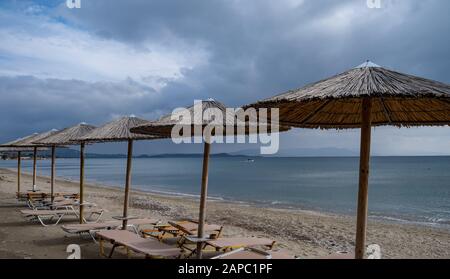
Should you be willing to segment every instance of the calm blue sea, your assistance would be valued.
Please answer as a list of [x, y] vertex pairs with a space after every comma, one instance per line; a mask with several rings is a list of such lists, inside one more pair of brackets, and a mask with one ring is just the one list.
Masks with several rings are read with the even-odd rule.
[[[358, 171], [358, 158], [256, 158], [252, 163], [242, 158], [211, 158], [210, 171], [209, 195], [213, 198], [249, 203], [266, 207], [298, 208], [344, 214], [354, 214], [356, 206]], [[450, 228], [450, 157], [372, 157], [369, 202], [370, 216], [398, 222], [409, 222]], [[182, 195], [197, 196], [200, 188], [201, 158], [146, 158], [133, 160], [133, 188], [141, 190]], [[114, 186], [123, 186], [125, 171], [125, 159], [86, 159], [86, 177], [88, 181]], [[79, 159], [57, 159], [57, 174], [62, 177], [77, 180], [79, 175]], [[49, 160], [38, 162], [38, 174], [50, 175]], [[16, 161], [0, 161], [0, 167], [16, 168]], [[24, 161], [24, 171], [31, 171], [31, 161]]]

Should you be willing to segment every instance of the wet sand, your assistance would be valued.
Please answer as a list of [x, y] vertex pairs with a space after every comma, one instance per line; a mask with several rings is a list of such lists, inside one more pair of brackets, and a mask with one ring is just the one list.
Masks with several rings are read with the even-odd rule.
[[[255, 207], [241, 204], [232, 204], [219, 201], [208, 201], [207, 206], [207, 222], [225, 225], [224, 236], [263, 236], [276, 240], [282, 248], [301, 258], [312, 258], [326, 255], [339, 251], [354, 251], [355, 221], [353, 217], [318, 212]], [[31, 223], [22, 217], [19, 210], [25, 209], [25, 205], [16, 201], [14, 197], [17, 189], [16, 174], [15, 170], [0, 169], [0, 258], [67, 258], [66, 246], [70, 244], [81, 244], [83, 258], [99, 258], [98, 245], [89, 240], [64, 233], [59, 226], [43, 227], [37, 223]], [[399, 224], [370, 220], [368, 226], [367, 244], [380, 244], [383, 258], [450, 258], [450, 231], [442, 229], [409, 224]], [[198, 212], [198, 201], [190, 198], [157, 195], [152, 193], [132, 191], [129, 214], [135, 216], [157, 218], [163, 221], [197, 217]], [[119, 189], [87, 184], [85, 190], [85, 200], [94, 203], [108, 211], [102, 219], [107, 220], [122, 213], [123, 191]], [[78, 183], [59, 179], [56, 184], [55, 192], [79, 192]], [[37, 185], [40, 190], [49, 191], [50, 181], [48, 177], [38, 177]], [[30, 174], [22, 174], [22, 190], [30, 189], [32, 184]], [[75, 218], [67, 217], [60, 224], [76, 223]]]

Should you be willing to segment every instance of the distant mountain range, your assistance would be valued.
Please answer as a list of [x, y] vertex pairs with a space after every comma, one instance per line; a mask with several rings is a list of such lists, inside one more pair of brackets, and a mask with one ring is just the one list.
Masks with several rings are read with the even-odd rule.
[[[144, 154], [142, 155], [137, 155], [132, 157], [137, 158], [193, 158], [202, 157], [204, 154], [164, 154], [152, 155]], [[77, 150], [71, 149], [60, 148], [56, 150], [56, 158], [79, 158], [81, 153]], [[125, 158], [128, 156], [125, 154], [106, 154], [90, 153], [86, 153], [84, 158]], [[211, 154], [212, 157], [248, 157], [245, 155], [235, 154], [221, 153]], [[47, 158], [51, 157], [51, 152], [49, 149], [44, 151], [39, 151], [38, 153], [39, 157], [45, 157]]]
[[[235, 152], [211, 154], [211, 157], [249, 157], [253, 158], [258, 157], [359, 157], [359, 151], [340, 148], [296, 148], [280, 150], [276, 155], [261, 155], [258, 147], [254, 149], [246, 149]], [[135, 155], [134, 158], [200, 158], [204, 155], [200, 153], [179, 153], [175, 154], [163, 154], [151, 155], [147, 154], [139, 155]], [[68, 148], [58, 148], [56, 154], [57, 158], [79, 158], [79, 152], [80, 151]], [[126, 154], [111, 154], [85, 153], [85, 158], [126, 158]], [[51, 158], [51, 150], [38, 151], [39, 157]], [[22, 152], [22, 156], [31, 156], [32, 152]], [[372, 154], [372, 156], [381, 156], [377, 154]], [[15, 151], [10, 155], [15, 156]], [[431, 157], [436, 155], [427, 155]]]
[[[359, 152], [347, 149], [339, 148], [333, 148], [299, 148], [281, 149], [277, 154], [271, 155], [263, 155], [261, 156], [274, 157], [348, 157], [359, 156]], [[248, 156], [260, 156], [260, 149], [249, 149], [243, 150], [237, 152], [229, 153], [232, 155], [236, 155], [236, 154]]]
[[[359, 156], [358, 152], [346, 149], [334, 148], [319, 148], [315, 149], [303, 148], [294, 148], [292, 149], [280, 150], [276, 155], [267, 155], [269, 157], [336, 157]], [[266, 155], [261, 155], [259, 149], [248, 149], [229, 153], [218, 153], [210, 155], [213, 157], [262, 157]], [[193, 158], [202, 157], [202, 154], [190, 153], [192, 154], [166, 154], [150, 155], [146, 154], [133, 156], [135, 158]], [[56, 156], [59, 158], [79, 158], [79, 150], [61, 148], [56, 150]], [[126, 158], [126, 154], [108, 154], [86, 153], [85, 158]], [[40, 151], [38, 156], [45, 157], [50, 157], [51, 155], [50, 149], [45, 151]]]

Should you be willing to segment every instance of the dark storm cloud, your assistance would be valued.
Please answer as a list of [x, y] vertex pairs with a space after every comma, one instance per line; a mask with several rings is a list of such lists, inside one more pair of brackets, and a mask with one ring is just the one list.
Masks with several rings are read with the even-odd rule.
[[[314, 81], [347, 69], [369, 59], [384, 66], [446, 82], [450, 81], [447, 73], [450, 67], [450, 37], [446, 35], [450, 30], [450, 18], [446, 15], [450, 7], [450, 2], [437, 0], [419, 1], [382, 1], [382, 9], [368, 9], [365, 0], [341, 1], [195, 1], [101, 1], [84, 2], [83, 9], [73, 12], [67, 8], [60, 11], [68, 20], [93, 32], [137, 45], [141, 42], [149, 39], [170, 42], [172, 37], [193, 43], [202, 42], [212, 54], [207, 66], [195, 69], [187, 74], [186, 79], [166, 88], [167, 95], [174, 90], [183, 90], [204, 97], [215, 97], [234, 104], [250, 101]], [[189, 87], [189, 80], [201, 86], [193, 88]]]
[[[139, 0], [123, 1], [100, 0], [90, 1], [82, 0], [82, 9], [67, 9], [63, 2], [54, 9], [48, 10], [48, 14], [71, 27], [104, 39], [118, 41], [136, 49], [145, 48], [147, 42], [154, 42], [172, 49], [178, 47], [200, 46], [210, 54], [204, 64], [182, 70], [183, 78], [168, 81], [166, 86], [157, 92], [132, 80], [124, 82], [88, 82], [84, 81], [46, 80], [29, 77], [4, 77], [1, 81], [1, 103], [2, 129], [7, 134], [21, 135], [41, 128], [60, 127], [81, 121], [100, 123], [113, 115], [134, 113], [153, 118], [178, 106], [191, 104], [194, 99], [215, 98], [231, 106], [238, 106], [313, 82], [348, 69], [370, 59], [376, 63], [396, 70], [450, 83], [450, 36], [449, 1], [431, 0], [404, 1], [398, 0], [382, 1], [382, 9], [368, 9], [365, 0], [314, 0], [307, 1], [295, 0], [283, 1], [261, 0], [225, 0], [155, 1]], [[314, 143], [319, 136], [314, 132], [305, 132], [304, 142]], [[298, 142], [297, 134], [285, 136], [287, 146]], [[336, 146], [333, 136], [328, 141], [321, 138], [322, 146]], [[448, 135], [447, 131], [434, 133], [433, 138], [437, 138]], [[405, 140], [422, 132], [414, 130], [405, 136]], [[380, 139], [392, 130], [379, 129]], [[348, 137], [353, 146], [358, 133]], [[4, 133], [0, 139], [7, 139]], [[402, 136], [395, 133], [397, 139]], [[400, 140], [390, 145], [399, 144]]]
[[40, 79], [28, 76], [20, 76], [16, 77], [0, 77], [0, 94], [1, 98], [0, 109], [2, 116], [2, 129], [1, 140], [5, 141], [20, 136], [24, 136], [29, 133], [47, 130], [54, 128], [60, 129], [84, 121], [96, 125], [109, 120], [114, 117], [125, 115], [134, 114], [152, 118], [157, 116], [145, 111], [152, 111], [157, 112], [159, 108], [169, 108], [151, 88], [145, 87], [129, 80], [121, 83], [109, 83], [97, 82], [93, 83], [76, 80]]

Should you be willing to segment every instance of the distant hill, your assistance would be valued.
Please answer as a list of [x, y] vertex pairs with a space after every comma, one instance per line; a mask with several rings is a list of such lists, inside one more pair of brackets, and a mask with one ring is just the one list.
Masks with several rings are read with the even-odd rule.
[[[141, 155], [135, 157], [137, 158], [194, 158], [203, 157], [203, 154], [197, 154], [194, 153], [190, 154], [169, 154], [149, 155]], [[218, 153], [216, 154], [211, 154], [211, 157], [248, 157], [250, 156], [237, 154], [222, 153]]]
[[[166, 154], [150, 155], [146, 154], [133, 156], [135, 158], [195, 158], [202, 157], [204, 154], [197, 154], [194, 153], [190, 154]], [[66, 148], [58, 148], [56, 151], [56, 158], [79, 158], [80, 152], [77, 150]], [[125, 154], [106, 154], [90, 153], [86, 153], [84, 158], [125, 158], [128, 156]], [[211, 157], [248, 157], [245, 155], [235, 154], [221, 153], [211, 154]], [[44, 151], [39, 151], [38, 154], [40, 157], [51, 158], [51, 150], [46, 150]]]
[[359, 156], [359, 152], [347, 149], [329, 147], [331, 148], [299, 148], [281, 149], [277, 154], [271, 155], [260, 155], [260, 149], [252, 149], [242, 150], [237, 152], [229, 153], [232, 155], [258, 156], [277, 157], [348, 157]]
[[[271, 155], [261, 155], [259, 149], [248, 149], [230, 153], [222, 153], [212, 154], [211, 157], [265, 157], [263, 156], [272, 157], [344, 157], [359, 156], [358, 152], [346, 149], [336, 148], [320, 148], [316, 149], [302, 148], [295, 148], [293, 149], [288, 149], [280, 150], [277, 154]], [[193, 153], [183, 154], [166, 154], [150, 155], [146, 154], [133, 156], [136, 158], [196, 158], [204, 156], [200, 153], [197, 154]], [[79, 151], [74, 149], [66, 148], [57, 148], [56, 154], [57, 158], [79, 158]], [[86, 153], [85, 158], [126, 158], [126, 154], [110, 154]], [[39, 157], [51, 158], [51, 150], [38, 151]], [[31, 154], [31, 152], [24, 152], [23, 155]]]

